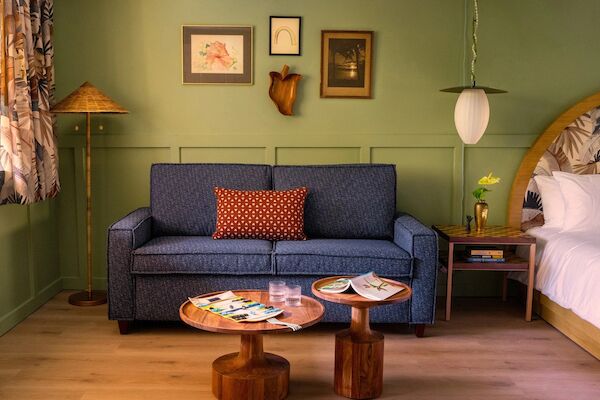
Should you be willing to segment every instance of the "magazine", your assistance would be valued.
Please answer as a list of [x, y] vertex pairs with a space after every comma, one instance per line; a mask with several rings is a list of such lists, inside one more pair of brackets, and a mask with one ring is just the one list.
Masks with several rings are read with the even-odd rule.
[[340, 278], [330, 283], [319, 288], [319, 290], [325, 293], [342, 293], [352, 289], [358, 294], [366, 298], [373, 300], [384, 300], [404, 290], [404, 287], [400, 286], [384, 281], [373, 272], [369, 272], [369, 273], [352, 278]]
[[263, 321], [281, 314], [283, 310], [274, 306], [270, 306], [239, 296], [232, 292], [228, 291], [214, 296], [189, 298], [189, 301], [195, 306], [203, 310], [208, 311], [227, 319], [237, 322], [256, 322]]

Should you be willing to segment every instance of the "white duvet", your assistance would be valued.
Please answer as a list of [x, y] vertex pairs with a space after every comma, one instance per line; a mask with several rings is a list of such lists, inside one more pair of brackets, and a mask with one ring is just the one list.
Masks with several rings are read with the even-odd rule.
[[527, 233], [537, 238], [536, 272], [535, 285], [536, 289], [561, 306], [571, 310], [583, 319], [600, 328], [600, 232], [585, 231], [573, 232], [562, 232], [557, 228], [549, 228], [540, 227], [531, 229]]

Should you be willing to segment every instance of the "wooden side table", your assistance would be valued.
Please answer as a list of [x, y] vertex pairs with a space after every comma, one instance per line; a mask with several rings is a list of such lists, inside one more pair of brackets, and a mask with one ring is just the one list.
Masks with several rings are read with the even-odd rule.
[[371, 331], [369, 321], [369, 308], [376, 306], [402, 302], [407, 300], [411, 297], [412, 291], [410, 287], [402, 283], [388, 279], [382, 279], [398, 286], [403, 286], [404, 290], [382, 301], [371, 300], [354, 293], [327, 293], [317, 290], [321, 287], [339, 278], [353, 278], [349, 276], [334, 276], [315, 281], [312, 285], [312, 292], [315, 296], [327, 301], [352, 306], [352, 318], [350, 328], [337, 333], [335, 341], [335, 360], [334, 387], [336, 394], [353, 399], [371, 399], [381, 396], [383, 385], [383, 364], [384, 336], [379, 332]]
[[[263, 351], [263, 334], [270, 334], [291, 332], [290, 328], [265, 322], [256, 322], [240, 323], [229, 320], [194, 306], [189, 300], [180, 306], [180, 317], [183, 322], [196, 328], [212, 332], [241, 335], [240, 352], [223, 355], [212, 363], [212, 390], [215, 397], [221, 400], [281, 400], [287, 397], [289, 377], [289, 362], [281, 356]], [[305, 328], [315, 324], [323, 318], [324, 308], [320, 302], [308, 296], [302, 296], [301, 305], [296, 307], [288, 307], [280, 303], [274, 304], [278, 307], [284, 309], [284, 313], [276, 317], [281, 321], [297, 324]], [[269, 305], [269, 295], [267, 291], [247, 290], [235, 290], [234, 294]], [[205, 295], [214, 295], [222, 292], [216, 292]]]
[[[501, 271], [505, 272], [505, 280], [503, 290], [503, 298], [506, 298], [506, 272], [511, 271], [528, 271], [528, 278], [525, 320], [530, 322], [532, 318], [532, 312], [534, 281], [536, 246], [536, 241], [534, 237], [528, 235], [517, 229], [505, 226], [490, 226], [479, 232], [473, 229], [468, 233], [463, 225], [435, 225], [431, 227], [437, 232], [439, 236], [448, 242], [448, 256], [446, 266], [448, 275], [445, 316], [446, 321], [450, 320], [451, 313], [452, 291], [453, 272], [458, 270]], [[455, 253], [455, 245], [502, 246], [529, 246], [529, 256], [528, 260], [523, 259], [511, 252], [505, 252], [506, 263], [484, 263], [468, 262]]]

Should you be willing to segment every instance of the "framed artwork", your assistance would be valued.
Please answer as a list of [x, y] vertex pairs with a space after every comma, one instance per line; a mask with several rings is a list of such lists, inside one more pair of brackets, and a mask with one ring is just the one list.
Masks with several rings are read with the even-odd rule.
[[344, 98], [371, 98], [373, 31], [322, 31], [321, 56], [321, 97]]
[[251, 85], [253, 81], [253, 28], [248, 26], [183, 25], [182, 30], [182, 80], [184, 84], [232, 84]]
[[301, 17], [270, 16], [270, 34], [269, 55], [288, 55], [301, 56]]

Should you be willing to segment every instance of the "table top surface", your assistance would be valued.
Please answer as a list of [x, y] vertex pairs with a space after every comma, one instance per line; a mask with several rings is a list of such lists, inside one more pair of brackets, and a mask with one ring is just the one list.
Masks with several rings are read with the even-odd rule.
[[469, 233], [464, 225], [434, 225], [433, 229], [443, 238], [450, 241], [459, 243], [461, 242], [470, 243], [493, 244], [511, 243], [514, 244], [530, 244], [535, 243], [535, 238], [523, 232], [519, 229], [507, 226], [488, 226], [482, 231], [478, 231], [473, 227]]
[[[205, 310], [200, 309], [195, 306], [188, 300], [180, 306], [180, 318], [187, 324], [196, 328], [212, 332], [234, 334], [259, 334], [284, 333], [292, 331], [289, 327], [271, 324], [265, 321], [257, 322], [237, 322], [227, 319]], [[305, 328], [315, 324], [322, 319], [324, 312], [324, 306], [318, 301], [310, 297], [302, 296], [301, 302], [301, 306], [287, 306], [283, 303], [271, 303], [269, 300], [269, 295], [267, 291], [255, 290], [234, 290], [234, 294], [268, 305], [272, 305], [285, 311], [276, 317], [279, 321], [297, 324]], [[210, 296], [224, 292], [219, 292], [207, 293], [206, 296]]]
[[312, 283], [312, 293], [317, 297], [327, 301], [347, 305], [358, 308], [368, 308], [376, 306], [402, 302], [408, 300], [412, 294], [411, 288], [406, 284], [393, 280], [385, 278], [380, 278], [383, 280], [392, 284], [404, 287], [404, 290], [384, 300], [372, 300], [355, 293], [329, 293], [321, 292], [319, 288], [336, 280], [342, 278], [352, 278], [355, 276], [331, 276], [333, 277], [322, 278]]

